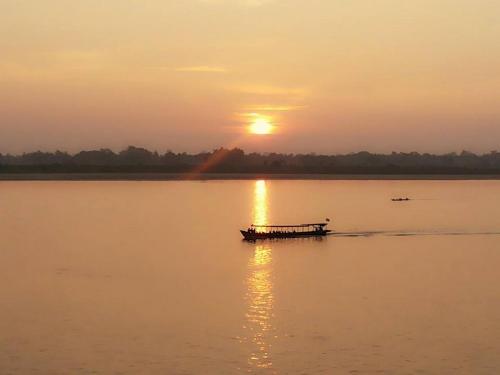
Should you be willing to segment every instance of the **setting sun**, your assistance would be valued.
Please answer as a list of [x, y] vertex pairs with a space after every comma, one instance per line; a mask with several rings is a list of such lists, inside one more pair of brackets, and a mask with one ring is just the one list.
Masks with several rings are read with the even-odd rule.
[[252, 134], [262, 135], [271, 134], [273, 130], [273, 125], [267, 119], [263, 118], [258, 118], [252, 123], [251, 124], [249, 130]]

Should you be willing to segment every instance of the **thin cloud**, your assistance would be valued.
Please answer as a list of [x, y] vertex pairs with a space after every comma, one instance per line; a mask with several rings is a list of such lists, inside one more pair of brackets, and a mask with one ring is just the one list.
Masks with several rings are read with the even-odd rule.
[[237, 86], [229, 87], [229, 90], [245, 94], [259, 95], [268, 96], [280, 96], [303, 97], [308, 94], [308, 90], [304, 88], [283, 87], [266, 85], [241, 85]]
[[264, 5], [276, 1], [274, 0], [198, 0], [202, 3], [219, 5], [220, 4], [229, 4], [234, 5], [234, 4], [242, 6], [252, 7], [256, 7]]
[[213, 66], [188, 66], [186, 67], [180, 67], [173, 69], [177, 72], [182, 72], [201, 73], [223, 73], [227, 72], [227, 69], [223, 67]]
[[301, 106], [281, 105], [258, 105], [256, 106], [251, 106], [247, 108], [249, 109], [247, 110], [259, 112], [257, 111], [272, 112], [283, 112], [294, 111], [299, 110], [305, 108], [305, 106]]

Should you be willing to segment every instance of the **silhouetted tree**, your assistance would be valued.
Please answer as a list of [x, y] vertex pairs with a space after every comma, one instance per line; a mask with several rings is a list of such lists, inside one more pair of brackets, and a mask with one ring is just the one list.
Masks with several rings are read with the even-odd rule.
[[460, 154], [454, 153], [439, 155], [413, 152], [407, 153], [373, 154], [366, 151], [341, 155], [291, 154], [270, 153], [266, 154], [254, 153], [247, 154], [239, 148], [232, 149], [220, 148], [210, 152], [202, 152], [197, 154], [177, 153], [166, 151], [163, 155], [143, 148], [131, 146], [118, 153], [108, 149], [81, 151], [74, 155], [59, 151], [53, 153], [38, 151], [20, 155], [0, 154], [0, 172], [110, 172], [114, 171], [127, 172], [155, 171], [162, 172], [187, 172], [195, 170], [202, 170], [206, 172], [301, 173], [461, 173], [500, 173], [500, 153], [495, 150], [481, 156], [464, 150]]

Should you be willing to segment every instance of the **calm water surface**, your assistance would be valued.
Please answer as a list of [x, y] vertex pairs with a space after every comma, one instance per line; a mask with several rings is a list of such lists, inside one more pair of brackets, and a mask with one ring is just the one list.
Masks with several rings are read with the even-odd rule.
[[[0, 374], [401, 374], [500, 374], [500, 181], [213, 181], [207, 182], [0, 182]], [[299, 239], [244, 243], [238, 231], [252, 223], [296, 223], [321, 220], [330, 216], [333, 229], [343, 233], [321, 239]], [[389, 200], [395, 196], [411, 196], [415, 201], [394, 203]]]

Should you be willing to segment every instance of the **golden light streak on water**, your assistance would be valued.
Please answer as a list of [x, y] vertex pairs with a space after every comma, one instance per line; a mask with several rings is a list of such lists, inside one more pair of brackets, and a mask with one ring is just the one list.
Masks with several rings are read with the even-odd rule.
[[253, 216], [253, 223], [256, 225], [264, 225], [268, 224], [268, 211], [267, 192], [267, 188], [266, 181], [262, 180], [255, 181], [254, 193]]
[[[271, 356], [271, 341], [274, 337], [273, 330], [274, 304], [272, 258], [272, 250], [270, 244], [255, 244], [254, 253], [250, 260], [248, 265], [249, 273], [247, 279], [247, 291], [246, 296], [247, 304], [246, 323], [245, 328], [249, 331], [245, 341], [250, 344], [250, 354], [248, 359], [248, 363], [250, 367], [249, 371], [267, 369], [272, 371], [273, 364]], [[263, 225], [268, 224], [268, 198], [266, 182], [261, 180], [255, 182], [254, 193], [253, 220], [254, 224], [259, 225]]]

